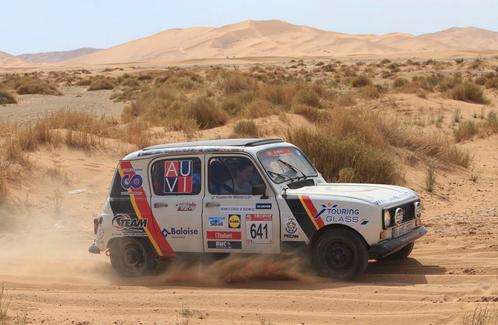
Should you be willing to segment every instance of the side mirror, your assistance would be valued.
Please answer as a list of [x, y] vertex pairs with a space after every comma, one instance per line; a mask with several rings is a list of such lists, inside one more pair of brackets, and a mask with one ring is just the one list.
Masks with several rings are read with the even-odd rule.
[[253, 184], [252, 187], [252, 195], [259, 195], [267, 197], [266, 196], [266, 185], [264, 184]]

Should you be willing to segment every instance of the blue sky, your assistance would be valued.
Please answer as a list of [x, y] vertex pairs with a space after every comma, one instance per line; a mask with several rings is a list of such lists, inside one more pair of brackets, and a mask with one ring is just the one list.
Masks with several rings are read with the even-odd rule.
[[441, 30], [454, 26], [474, 26], [498, 31], [498, 0], [350, 0], [286, 0], [201, 0], [197, 1], [187, 0], [162, 1], [158, 0], [43, 0], [0, 0], [0, 50], [13, 54], [73, 49], [81, 47], [91, 47], [104, 48], [164, 30], [169, 28], [199, 26], [219, 26], [248, 19], [281, 19], [292, 23], [308, 25], [327, 30], [350, 33], [370, 33], [407, 32], [417, 34]]

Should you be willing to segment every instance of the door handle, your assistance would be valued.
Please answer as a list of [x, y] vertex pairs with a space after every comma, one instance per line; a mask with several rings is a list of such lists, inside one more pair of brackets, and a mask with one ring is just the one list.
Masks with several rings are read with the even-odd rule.
[[157, 202], [153, 204], [154, 208], [163, 208], [168, 207], [168, 204], [166, 203], [157, 203]]
[[208, 202], [204, 205], [209, 208], [210, 207], [219, 207], [220, 205], [220, 203], [216, 202]]

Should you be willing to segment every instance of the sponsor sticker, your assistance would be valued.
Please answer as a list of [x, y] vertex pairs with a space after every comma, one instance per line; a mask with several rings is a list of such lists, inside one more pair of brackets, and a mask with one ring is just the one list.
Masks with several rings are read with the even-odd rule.
[[208, 227], [217, 228], [224, 228], [226, 223], [226, 217], [208, 217]]
[[299, 238], [299, 237], [298, 233], [297, 235], [298, 227], [296, 220], [293, 218], [288, 218], [285, 224], [284, 232], [283, 237], [289, 239], [294, 239]]
[[194, 229], [189, 227], [173, 227], [169, 228], [165, 228], [161, 231], [162, 235], [166, 238], [171, 238], [169, 237], [176, 238], [185, 238], [188, 236], [194, 236], [199, 234], [199, 233], [198, 229]]
[[208, 244], [208, 248], [215, 249], [240, 249], [242, 248], [242, 244], [241, 241], [208, 241], [207, 244]]
[[192, 160], [165, 160], [164, 163], [164, 193], [192, 193], [192, 177], [193, 171], [192, 164]]
[[229, 228], [236, 229], [240, 229], [241, 223], [241, 215], [239, 214], [230, 214], [228, 217], [228, 222]]
[[266, 244], [272, 242], [272, 214], [246, 214], [246, 234], [248, 242], [259, 244]]
[[131, 217], [130, 215], [126, 214], [116, 214], [112, 220], [112, 226], [116, 231], [125, 235], [143, 235], [145, 234], [144, 230], [147, 226], [147, 219], [139, 219], [135, 217]]
[[207, 239], [218, 240], [241, 240], [241, 232], [231, 231], [208, 231], [207, 234]]
[[176, 203], [176, 210], [179, 211], [194, 211], [196, 207], [196, 204], [193, 202], [180, 202]]
[[222, 212], [251, 212], [255, 211], [255, 209], [254, 207], [250, 207], [232, 206], [223, 206], [225, 207], [221, 207], [220, 210]]
[[256, 209], [272, 209], [272, 203], [256, 203]]
[[143, 183], [143, 180], [141, 176], [137, 174], [133, 175], [133, 176], [126, 174], [121, 179], [121, 187], [126, 190], [137, 190], [141, 188]]

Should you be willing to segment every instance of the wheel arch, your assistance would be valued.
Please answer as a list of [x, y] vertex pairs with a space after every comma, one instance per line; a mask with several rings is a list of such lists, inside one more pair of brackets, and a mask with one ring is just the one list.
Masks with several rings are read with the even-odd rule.
[[326, 232], [332, 231], [336, 229], [344, 229], [351, 232], [356, 234], [362, 241], [367, 249], [371, 246], [366, 242], [366, 241], [363, 235], [355, 229], [346, 225], [342, 224], [330, 224], [323, 227], [320, 229], [314, 234], [310, 240], [310, 242], [309, 246], [312, 248], [315, 244], [318, 239], [321, 236]]

